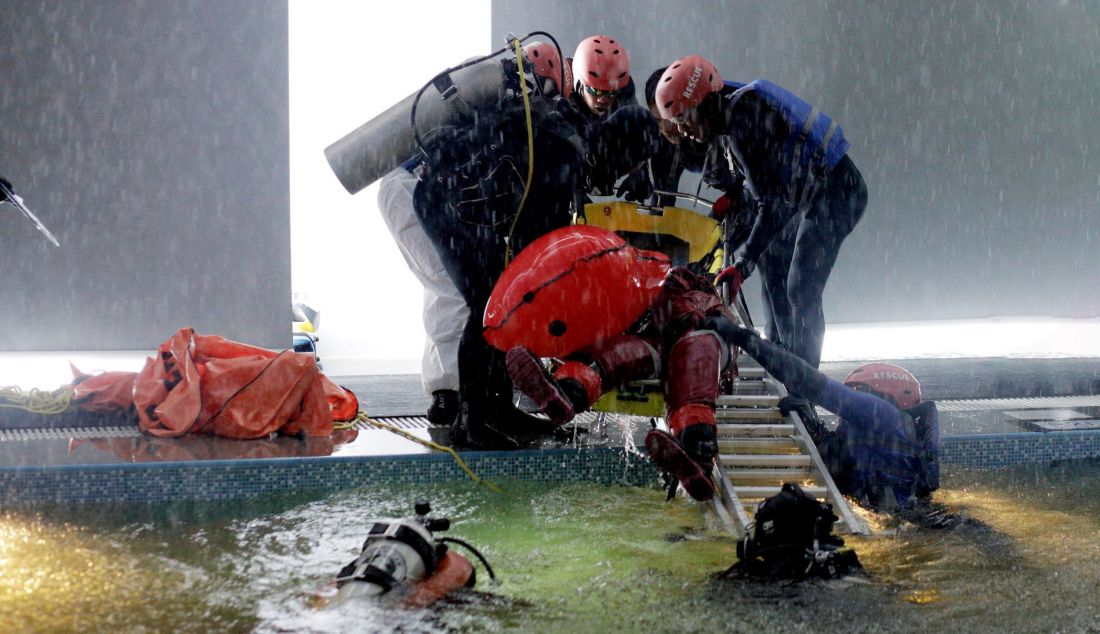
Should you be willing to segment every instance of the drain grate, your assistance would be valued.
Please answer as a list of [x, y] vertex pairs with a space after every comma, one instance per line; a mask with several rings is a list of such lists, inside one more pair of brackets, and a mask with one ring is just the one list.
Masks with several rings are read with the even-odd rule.
[[[372, 419], [402, 429], [423, 429], [435, 426], [424, 416], [376, 416]], [[360, 422], [355, 426], [359, 429], [365, 430], [374, 429], [367, 423]]]
[[44, 440], [79, 438], [135, 437], [141, 435], [140, 431], [135, 427], [53, 428], [0, 430], [0, 442], [13, 441]]
[[958, 400], [945, 400], [936, 402], [938, 410], [942, 412], [978, 411], [1036, 409], [1052, 409], [1100, 406], [1100, 395], [1089, 395], [1087, 396], [1074, 396], [986, 399]]

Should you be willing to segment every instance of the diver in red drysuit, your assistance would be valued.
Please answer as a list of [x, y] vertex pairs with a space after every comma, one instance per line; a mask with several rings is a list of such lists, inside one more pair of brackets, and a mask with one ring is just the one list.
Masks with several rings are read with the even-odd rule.
[[525, 347], [513, 347], [507, 354], [508, 371], [515, 385], [559, 426], [591, 406], [605, 392], [627, 381], [656, 378], [663, 379], [668, 428], [671, 433], [653, 429], [646, 437], [646, 446], [654, 462], [674, 476], [695, 500], [711, 499], [715, 490], [708, 473], [717, 451], [715, 410], [721, 373], [731, 362], [730, 348], [714, 331], [699, 328], [704, 319], [715, 314], [733, 318], [709, 280], [684, 266], [670, 269], [655, 300], [626, 333], [588, 347], [566, 357], [563, 364], [550, 374], [537, 356]]

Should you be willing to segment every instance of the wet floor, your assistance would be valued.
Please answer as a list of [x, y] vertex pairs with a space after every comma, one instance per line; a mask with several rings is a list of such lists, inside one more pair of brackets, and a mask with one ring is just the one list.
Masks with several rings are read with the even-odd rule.
[[[933, 530], [874, 515], [875, 537], [851, 539], [866, 572], [841, 580], [794, 584], [717, 578], [736, 558], [732, 542], [706, 525], [694, 504], [678, 499], [668, 504], [659, 490], [585, 484], [551, 485], [505, 480], [503, 495], [465, 483], [364, 488], [315, 499], [283, 497], [245, 503], [148, 505], [49, 508], [0, 514], [0, 554], [6, 573], [0, 583], [0, 626], [5, 631], [62, 631], [82, 629], [121, 629], [161, 631], [516, 631], [553, 632], [604, 631], [914, 631], [937, 627], [969, 632], [1094, 631], [1099, 624], [1094, 607], [1100, 579], [1100, 463], [1078, 462], [980, 472], [947, 472], [937, 498], [958, 520], [953, 529]], [[406, 610], [391, 602], [364, 602], [318, 611], [308, 598], [357, 553], [371, 518], [406, 515], [415, 497], [429, 497], [436, 513], [454, 519], [452, 533], [477, 547], [494, 568], [500, 584], [492, 584], [479, 564], [479, 586], [429, 610]]]

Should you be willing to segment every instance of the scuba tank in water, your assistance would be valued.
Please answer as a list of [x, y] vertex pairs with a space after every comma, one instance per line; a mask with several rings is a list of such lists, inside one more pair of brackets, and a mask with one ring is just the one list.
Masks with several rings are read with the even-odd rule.
[[774, 579], [803, 579], [809, 577], [836, 578], [861, 569], [855, 550], [843, 548], [844, 540], [830, 532], [838, 518], [832, 511], [832, 505], [820, 501], [806, 493], [795, 483], [784, 483], [779, 493], [765, 500], [756, 511], [753, 524], [747, 535], [737, 545], [738, 562], [720, 576], [745, 576]]
[[412, 518], [374, 520], [358, 557], [339, 572], [332, 586], [316, 597], [322, 605], [333, 605], [355, 598], [373, 598], [396, 593], [405, 607], [425, 607], [451, 592], [463, 588], [472, 588], [476, 582], [475, 568], [466, 557], [448, 548], [447, 543], [455, 543], [465, 547], [475, 554], [485, 567], [490, 577], [495, 579], [493, 571], [480, 553], [464, 541], [453, 538], [436, 538], [432, 533], [450, 530], [450, 519], [427, 517], [431, 510], [429, 503], [420, 499], [415, 505], [416, 516]]

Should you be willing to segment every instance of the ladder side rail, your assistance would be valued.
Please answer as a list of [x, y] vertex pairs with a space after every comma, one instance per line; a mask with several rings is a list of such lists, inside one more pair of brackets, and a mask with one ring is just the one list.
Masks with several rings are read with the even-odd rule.
[[[851, 533], [866, 535], [870, 533], [867, 523], [852, 511], [847, 501], [843, 496], [825, 465], [800, 416], [794, 412], [790, 412], [787, 416], [788, 420], [794, 425], [800, 438], [804, 439], [803, 446], [809, 454], [827, 489], [830, 493], [830, 497], [836, 510], [840, 512], [841, 518], [846, 524]], [[786, 396], [786, 387], [772, 379], [765, 379], [770, 382], [774, 382], [776, 389]]]
[[737, 540], [746, 535], [753, 520], [746, 510], [744, 505], [737, 494], [729, 477], [720, 461], [716, 461], [714, 465], [714, 472], [712, 476], [719, 484], [718, 490], [720, 505], [716, 501], [715, 506], [721, 506], [729, 514], [732, 521], [728, 528]]

